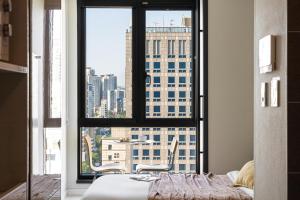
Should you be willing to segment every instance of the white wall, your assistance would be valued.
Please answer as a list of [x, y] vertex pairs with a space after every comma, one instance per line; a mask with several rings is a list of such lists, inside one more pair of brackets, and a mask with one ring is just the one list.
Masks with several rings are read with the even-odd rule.
[[[244, 162], [253, 158], [253, 74], [252, 70], [253, 62], [253, 0], [209, 0], [209, 167], [210, 171], [217, 173], [224, 173], [230, 170], [240, 168]], [[86, 184], [76, 184], [77, 172], [77, 74], [77, 25], [76, 0], [68, 0], [66, 3], [67, 37], [68, 63], [67, 68], [67, 116], [66, 149], [65, 153], [66, 161], [64, 168], [65, 174], [64, 188], [68, 194], [76, 194], [81, 192], [89, 186]]]
[[231, 170], [240, 168], [247, 160], [253, 159], [253, 31], [254, 12], [253, 14], [254, 0], [208, 0], [208, 65], [209, 81], [208, 85], [209, 91], [209, 109], [208, 113], [209, 117], [209, 171], [216, 173], [225, 173]]

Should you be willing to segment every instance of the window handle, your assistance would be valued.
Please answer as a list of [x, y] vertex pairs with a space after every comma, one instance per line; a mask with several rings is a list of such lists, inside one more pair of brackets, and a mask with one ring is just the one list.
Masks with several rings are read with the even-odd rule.
[[149, 79], [149, 83], [151, 86], [151, 77], [146, 71], [144, 75], [145, 76], [145, 80], [146, 82], [148, 77]]

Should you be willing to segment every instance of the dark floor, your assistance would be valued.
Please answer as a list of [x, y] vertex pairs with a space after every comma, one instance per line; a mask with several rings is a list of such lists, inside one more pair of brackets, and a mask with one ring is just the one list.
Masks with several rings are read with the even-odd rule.
[[[61, 200], [60, 191], [61, 184], [60, 175], [44, 175], [42, 176], [34, 176], [32, 177], [31, 196], [31, 200]], [[3, 198], [0, 200], [24, 200], [26, 195], [26, 184], [22, 184], [22, 185], [9, 194], [7, 195]]]

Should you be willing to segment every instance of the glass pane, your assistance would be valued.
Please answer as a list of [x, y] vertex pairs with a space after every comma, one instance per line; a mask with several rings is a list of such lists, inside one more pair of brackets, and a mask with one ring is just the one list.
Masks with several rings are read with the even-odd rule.
[[146, 61], [145, 70], [151, 79], [151, 81], [146, 79], [146, 95], [148, 95], [146, 101], [146, 117], [151, 118], [191, 118], [192, 96], [192, 47], [191, 18], [192, 14], [191, 11], [146, 11]]
[[117, 8], [88, 8], [86, 11], [86, 117], [91, 118], [132, 118], [132, 57], [131, 53], [132, 37], [131, 25], [132, 21], [132, 13], [131, 9]]
[[49, 62], [50, 76], [50, 110], [49, 114], [50, 114], [49, 118], [61, 118], [61, 90], [62, 92], [61, 85], [61, 50], [62, 42], [61, 38], [62, 34], [61, 29], [62, 26], [61, 21], [61, 10], [50, 10], [49, 13], [50, 22], [49, 27], [50, 34], [49, 35]]
[[[138, 164], [168, 164], [170, 158], [169, 155], [169, 150], [174, 136], [179, 144], [175, 153], [174, 168], [170, 171], [177, 172], [194, 173], [196, 169], [196, 130], [194, 127], [184, 128], [149, 128], [145, 127], [143, 128], [81, 128], [82, 139], [81, 152], [81, 171], [82, 175], [89, 175], [93, 173], [90, 166], [90, 161], [91, 159], [94, 166], [98, 166], [116, 162], [124, 165], [126, 173], [134, 173]], [[91, 138], [91, 146], [90, 148], [92, 153], [90, 159], [87, 143], [85, 139], [87, 135]]]

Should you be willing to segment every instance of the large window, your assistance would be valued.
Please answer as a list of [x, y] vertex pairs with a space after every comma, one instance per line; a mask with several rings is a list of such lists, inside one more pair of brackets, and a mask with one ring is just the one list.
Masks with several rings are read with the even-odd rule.
[[[150, 1], [146, 4], [140, 0], [126, 1], [95, 1], [81, 0], [78, 12], [79, 16], [79, 36], [78, 53], [79, 57], [78, 72], [78, 135], [79, 161], [78, 180], [92, 178], [91, 164], [98, 166], [109, 163], [116, 162], [125, 164], [127, 173], [134, 173], [138, 164], [168, 164], [169, 150], [173, 136], [179, 141], [179, 147], [175, 153], [174, 172], [178, 173], [201, 172], [206, 171], [207, 167], [206, 156], [207, 145], [205, 141], [207, 132], [205, 118], [206, 114], [202, 108], [206, 108], [207, 104], [205, 97], [204, 76], [200, 77], [201, 67], [204, 68], [203, 43], [200, 37], [204, 32], [201, 27], [203, 16], [203, 10], [196, 0], [172, 0], [167, 3], [158, 1]], [[93, 139], [92, 154], [92, 164], [89, 160], [87, 146], [82, 137], [88, 134]], [[153, 142], [137, 144], [124, 143], [113, 143], [117, 138], [125, 138], [129, 140], [148, 140]], [[187, 71], [187, 62], [189, 67]]]

